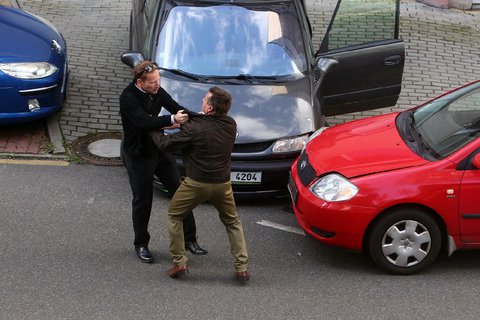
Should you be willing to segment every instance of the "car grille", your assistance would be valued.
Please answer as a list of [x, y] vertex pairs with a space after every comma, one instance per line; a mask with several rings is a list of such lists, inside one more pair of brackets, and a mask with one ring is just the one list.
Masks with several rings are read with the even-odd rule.
[[265, 141], [267, 142], [252, 143], [238, 144], [234, 144], [233, 151], [231, 152], [236, 153], [246, 153], [261, 152], [269, 148], [273, 143], [273, 141]]
[[297, 164], [297, 170], [299, 178], [303, 185], [303, 186], [307, 186], [315, 179], [316, 175], [316, 173], [309, 161], [306, 152], [303, 152], [300, 156], [298, 161]]

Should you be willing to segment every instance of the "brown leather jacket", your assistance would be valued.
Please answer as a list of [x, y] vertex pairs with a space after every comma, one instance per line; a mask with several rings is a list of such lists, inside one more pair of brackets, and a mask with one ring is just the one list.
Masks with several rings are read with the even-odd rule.
[[182, 129], [178, 132], [166, 135], [160, 131], [152, 131], [151, 136], [156, 146], [161, 150], [181, 150], [183, 158], [187, 176], [197, 181], [205, 183], [223, 183], [230, 180], [231, 160], [231, 154], [236, 136], [236, 123], [233, 118], [226, 116], [218, 117], [214, 115], [191, 115], [189, 122], [182, 126]]

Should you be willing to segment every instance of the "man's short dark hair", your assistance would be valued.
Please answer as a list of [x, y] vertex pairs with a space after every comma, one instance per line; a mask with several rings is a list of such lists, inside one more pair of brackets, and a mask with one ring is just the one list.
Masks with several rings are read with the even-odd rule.
[[209, 101], [209, 103], [212, 107], [214, 111], [217, 116], [223, 116], [227, 114], [231, 106], [232, 102], [232, 97], [230, 93], [216, 86], [209, 88], [209, 91], [211, 94]]

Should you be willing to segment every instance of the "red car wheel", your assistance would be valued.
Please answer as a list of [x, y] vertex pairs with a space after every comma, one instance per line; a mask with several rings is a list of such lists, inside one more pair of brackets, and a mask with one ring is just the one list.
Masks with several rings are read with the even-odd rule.
[[392, 274], [406, 275], [420, 272], [432, 264], [438, 255], [441, 247], [441, 232], [438, 225], [434, 219], [426, 213], [416, 208], [399, 208], [385, 215], [377, 221], [371, 230], [368, 242], [368, 248], [371, 258], [378, 267]]

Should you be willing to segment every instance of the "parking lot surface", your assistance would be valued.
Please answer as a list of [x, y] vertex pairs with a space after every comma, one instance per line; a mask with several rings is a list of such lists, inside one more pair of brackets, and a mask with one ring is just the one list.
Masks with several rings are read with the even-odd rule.
[[[67, 39], [71, 69], [69, 95], [65, 105], [58, 117], [62, 135], [67, 142], [90, 133], [106, 131], [121, 131], [118, 96], [131, 79], [131, 71], [119, 61], [120, 54], [128, 49], [129, 14], [132, 0], [101, 0], [97, 1], [79, 0], [49, 0], [35, 1], [17, 0], [20, 8], [42, 16], [54, 23]], [[480, 73], [480, 11], [464, 11], [456, 9], [440, 9], [424, 5], [411, 0], [401, 1], [401, 23], [400, 32], [406, 43], [406, 59], [402, 92], [397, 105], [390, 108], [335, 117], [328, 120], [331, 125], [385, 112], [409, 108], [447, 90], [478, 78]], [[307, 5], [312, 22], [315, 36], [314, 40], [318, 45], [334, 8], [335, 0], [307, 0]]]

